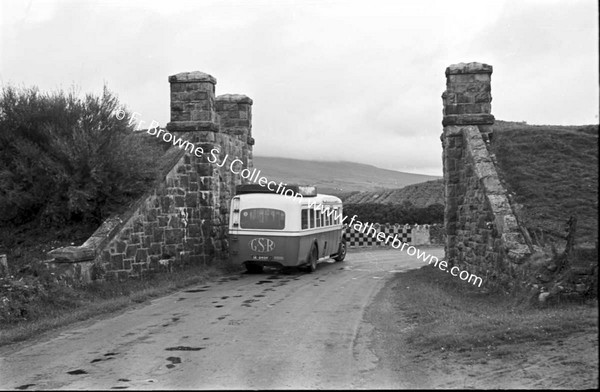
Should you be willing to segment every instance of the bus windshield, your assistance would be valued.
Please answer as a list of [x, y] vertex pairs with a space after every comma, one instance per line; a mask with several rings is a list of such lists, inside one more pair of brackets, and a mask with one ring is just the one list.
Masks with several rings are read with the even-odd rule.
[[249, 209], [245, 209], [241, 211], [240, 227], [244, 229], [266, 229], [283, 230], [285, 227], [285, 212], [280, 210], [267, 208], [251, 208]]

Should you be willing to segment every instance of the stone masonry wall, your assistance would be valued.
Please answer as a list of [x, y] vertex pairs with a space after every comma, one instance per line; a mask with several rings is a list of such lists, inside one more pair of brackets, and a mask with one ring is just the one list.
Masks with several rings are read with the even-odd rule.
[[156, 185], [135, 203], [126, 213], [108, 220], [80, 247], [62, 248], [49, 253], [58, 262], [83, 263], [86, 267], [81, 280], [86, 281], [98, 278], [111, 279], [125, 279], [142, 275], [145, 271], [170, 270], [175, 266], [207, 264], [215, 260], [228, 258], [227, 228], [230, 198], [235, 191], [235, 186], [243, 181], [241, 177], [232, 173], [230, 163], [237, 158], [235, 169], [252, 168], [252, 155], [251, 114], [252, 100], [244, 95], [226, 95], [215, 97], [216, 78], [197, 71], [170, 76], [171, 96], [171, 120], [158, 136], [171, 143], [168, 134], [193, 144], [184, 147], [172, 146], [162, 159], [166, 161], [165, 170]]
[[446, 68], [447, 86], [442, 96], [444, 105], [442, 142], [443, 146], [444, 187], [445, 196], [446, 260], [452, 265], [457, 265], [488, 280], [505, 283], [513, 279], [519, 267], [532, 252], [532, 245], [527, 243], [523, 231], [514, 214], [505, 189], [500, 182], [488, 145], [493, 135], [494, 118], [491, 114], [491, 66], [479, 63], [459, 63]]

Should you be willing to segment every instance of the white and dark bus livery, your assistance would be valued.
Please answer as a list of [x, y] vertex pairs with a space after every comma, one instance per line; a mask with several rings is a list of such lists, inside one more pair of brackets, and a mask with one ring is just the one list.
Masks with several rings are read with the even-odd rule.
[[338, 197], [317, 193], [316, 188], [311, 186], [286, 185], [286, 196], [255, 184], [236, 186], [236, 195], [232, 198], [229, 223], [229, 237], [230, 259], [235, 264], [244, 265], [248, 271], [254, 273], [261, 272], [264, 266], [283, 268], [288, 267], [297, 267], [313, 273], [319, 262], [332, 258], [337, 261], [343, 261], [346, 254], [346, 244], [342, 219], [342, 202]]

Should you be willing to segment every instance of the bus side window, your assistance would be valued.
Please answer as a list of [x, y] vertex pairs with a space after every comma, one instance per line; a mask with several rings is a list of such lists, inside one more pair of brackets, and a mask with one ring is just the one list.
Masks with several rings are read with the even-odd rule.
[[301, 229], [308, 229], [309, 221], [309, 210], [307, 209], [302, 209], [301, 214]]
[[309, 228], [314, 228], [315, 226], [314, 210], [313, 209], [309, 209], [308, 211], [309, 223]]
[[330, 218], [330, 213], [329, 215], [330, 210], [328, 209], [326, 213], [324, 214], [325, 220], [325, 226], [329, 226], [331, 225]]
[[321, 227], [321, 217], [322, 211], [318, 211], [318, 213], [315, 209], [316, 219], [316, 227]]

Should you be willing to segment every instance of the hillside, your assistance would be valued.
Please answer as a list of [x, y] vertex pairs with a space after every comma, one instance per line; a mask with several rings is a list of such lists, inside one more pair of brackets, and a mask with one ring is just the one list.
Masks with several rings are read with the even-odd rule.
[[436, 204], [444, 205], [443, 184], [443, 179], [439, 179], [411, 185], [400, 189], [396, 189], [367, 192], [361, 192], [355, 193], [346, 198], [343, 202], [350, 203], [368, 203], [391, 204], [401, 204], [407, 201], [416, 207], [421, 208]]
[[330, 193], [337, 194], [355, 191], [372, 191], [398, 188], [439, 178], [440, 177], [407, 173], [379, 168], [369, 165], [351, 162], [336, 162], [303, 160], [284, 158], [254, 156], [254, 167], [261, 169], [261, 174], [271, 180], [290, 184], [295, 183], [316, 185], [320, 193]]
[[566, 224], [570, 215], [576, 215], [578, 219], [578, 240], [593, 242], [598, 240], [598, 125], [574, 126], [526, 125], [528, 124], [496, 121], [491, 147], [497, 159], [499, 173], [509, 191], [515, 194], [515, 201], [523, 206], [521, 213], [525, 225], [534, 233], [544, 232], [546, 236], [564, 237]]
[[[572, 214], [578, 217], [577, 237], [579, 242], [595, 243], [598, 233], [598, 125], [574, 126], [530, 125], [523, 123], [496, 121], [490, 150], [496, 155], [498, 173], [509, 192], [514, 195], [519, 215], [534, 236], [564, 238], [566, 223]], [[443, 204], [443, 180], [433, 180], [396, 189], [381, 189], [374, 191], [355, 192], [344, 198], [344, 202], [360, 204], [370, 203], [399, 205], [406, 201], [419, 208], [438, 203]]]

